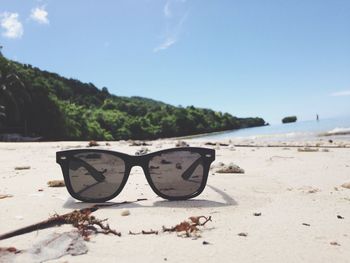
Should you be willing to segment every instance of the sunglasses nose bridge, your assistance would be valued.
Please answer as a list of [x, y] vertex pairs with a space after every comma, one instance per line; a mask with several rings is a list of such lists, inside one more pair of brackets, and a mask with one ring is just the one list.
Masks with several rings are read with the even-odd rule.
[[147, 161], [144, 156], [140, 155], [142, 156], [132, 156], [132, 158], [130, 160], [130, 164], [131, 168], [135, 166], [139, 166], [139, 167], [143, 168], [147, 165]]

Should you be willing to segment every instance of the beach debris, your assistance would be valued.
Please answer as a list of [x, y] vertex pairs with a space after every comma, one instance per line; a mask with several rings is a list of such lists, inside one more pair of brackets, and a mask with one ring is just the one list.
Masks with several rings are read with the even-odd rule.
[[121, 212], [121, 216], [129, 216], [130, 215], [130, 211], [128, 210], [124, 210]]
[[89, 140], [88, 147], [94, 147], [99, 146], [99, 143], [97, 141], [93, 140], [91, 140], [90, 142]]
[[[163, 226], [163, 232], [177, 232], [180, 236], [187, 237], [198, 237], [199, 232], [201, 231], [199, 227], [204, 226], [207, 222], [212, 221], [210, 215], [209, 217], [203, 216], [193, 216], [188, 218], [190, 219], [185, 221], [184, 221], [177, 225], [173, 227], [169, 228]], [[203, 222], [200, 221], [202, 220]]]
[[237, 234], [239, 235], [237, 236], [246, 237], [248, 236], [248, 233], [244, 232], [242, 232]]
[[205, 145], [214, 146], [229, 146], [229, 144], [216, 142], [215, 143], [211, 142], [206, 142]]
[[190, 146], [187, 142], [180, 140], [176, 142], [175, 147], [189, 147]]
[[18, 170], [27, 170], [32, 168], [29, 166], [18, 166], [13, 169]]
[[349, 182], [342, 184], [341, 187], [348, 189], [350, 189], [350, 182]]
[[322, 149], [322, 152], [330, 152], [330, 150], [326, 148]]
[[4, 255], [3, 257], [0, 252], [0, 262], [43, 262], [60, 258], [66, 255], [71, 255], [75, 256], [85, 254], [89, 251], [83, 239], [78, 231], [70, 231], [72, 232], [59, 233], [51, 233], [44, 239], [34, 244], [30, 249], [26, 250], [18, 250], [15, 248], [8, 248], [7, 251], [11, 252]]
[[14, 196], [13, 195], [7, 194], [4, 195], [0, 194], [0, 199], [10, 198]]
[[308, 147], [304, 147], [302, 148], [298, 148], [298, 152], [317, 152], [320, 150], [318, 149]]
[[255, 212], [253, 215], [257, 217], [261, 216], [263, 214], [260, 212]]
[[16, 255], [17, 254], [22, 252], [14, 247], [0, 247], [0, 262], [13, 262], [13, 259]]
[[[84, 238], [85, 240], [89, 240], [89, 236], [93, 233], [113, 234], [118, 236], [122, 235], [118, 232], [111, 229], [108, 224], [104, 225], [103, 223], [107, 219], [100, 220], [91, 215], [93, 209], [86, 208], [88, 209], [76, 210], [68, 214], [62, 215], [57, 214], [50, 218], [52, 221], [56, 221], [60, 224], [70, 224], [77, 228], [80, 233]], [[97, 226], [101, 229], [97, 229], [96, 227]]]
[[44, 221], [15, 230], [4, 234], [0, 235], [0, 240], [7, 239], [16, 236], [47, 228], [64, 224], [71, 224], [77, 228], [82, 228], [88, 231], [91, 230], [96, 230], [95, 233], [101, 233], [102, 232], [97, 230], [94, 225], [101, 226], [99, 227], [103, 230], [102, 233], [108, 234], [110, 230], [108, 224], [106, 227], [102, 223], [107, 220], [98, 220], [90, 214], [96, 211], [101, 208], [116, 206], [133, 203], [148, 200], [144, 198], [133, 201], [127, 201], [116, 203], [97, 204], [89, 208], [80, 209], [66, 214], [60, 215], [55, 215]]
[[137, 156], [144, 155], [150, 152], [150, 150], [148, 148], [144, 147], [140, 149], [135, 152], [136, 157]]
[[331, 140], [328, 140], [329, 143], [333, 143], [333, 140], [329, 139]]
[[148, 235], [153, 234], [158, 235], [158, 231], [152, 230], [152, 229], [148, 231], [141, 230], [143, 231], [140, 232], [144, 235]]
[[105, 144], [106, 146], [110, 146], [112, 145], [108, 142], [106, 142]]
[[130, 141], [132, 142], [128, 145], [131, 146], [150, 146], [153, 145], [144, 141]]
[[239, 167], [239, 166], [232, 163], [230, 163], [230, 164], [222, 166], [223, 167], [219, 169], [215, 172], [218, 173], [233, 173], [244, 174], [245, 172], [245, 170]]
[[[56, 214], [46, 220], [36, 224], [28, 226], [6, 234], [0, 236], [0, 240], [23, 234], [38, 230], [43, 229], [54, 226], [58, 226], [64, 224], [70, 224], [74, 227], [77, 228], [82, 237], [87, 241], [89, 240], [89, 236], [93, 233], [100, 233], [107, 234], [112, 233], [112, 234], [120, 236], [120, 233], [114, 230], [110, 229], [108, 224], [104, 226], [103, 222], [107, 220], [99, 220], [90, 214], [98, 209], [93, 207], [79, 210], [75, 210], [69, 213], [61, 215]], [[95, 227], [99, 226], [100, 230]]]
[[320, 191], [318, 188], [315, 188], [308, 190], [307, 193], [316, 193]]
[[204, 242], [203, 240], [202, 245], [210, 245], [212, 243], [205, 241]]
[[6, 248], [0, 247], [0, 253], [6, 252], [15, 253], [21, 252], [18, 250], [14, 247], [8, 247]]
[[39, 187], [38, 192], [43, 192], [44, 191], [41, 187], [40, 189]]
[[344, 219], [344, 217], [340, 215], [337, 215], [337, 218], [340, 219]]
[[129, 235], [142, 235], [140, 234], [145, 235], [152, 235], [150, 234], [158, 235], [159, 232], [155, 230], [152, 230], [152, 229], [148, 231], [143, 230], [140, 232], [135, 232], [129, 231]]
[[337, 246], [341, 246], [338, 242], [334, 241], [333, 241], [329, 243], [331, 244], [329, 245]]
[[312, 194], [319, 192], [320, 192], [320, 189], [314, 187], [308, 186], [303, 187], [298, 189], [305, 193]]
[[49, 187], [64, 187], [65, 185], [65, 184], [64, 180], [50, 180], [52, 181], [48, 181], [47, 184]]
[[311, 225], [307, 223], [302, 223], [302, 225], [310, 227]]
[[222, 162], [217, 162], [219, 163], [215, 163], [210, 166], [210, 170], [211, 170], [215, 168], [221, 168], [225, 166], [226, 165]]

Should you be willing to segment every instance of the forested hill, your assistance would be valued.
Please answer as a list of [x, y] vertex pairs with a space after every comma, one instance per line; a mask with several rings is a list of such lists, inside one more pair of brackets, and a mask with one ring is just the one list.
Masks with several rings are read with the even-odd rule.
[[107, 88], [99, 89], [91, 83], [83, 83], [75, 79], [69, 79], [37, 68], [27, 64], [21, 64], [7, 59], [0, 54], [0, 133], [18, 133], [28, 136], [41, 136], [47, 140], [91, 140], [148, 139], [189, 135], [265, 125], [264, 119], [258, 118], [238, 118], [226, 113], [216, 112], [209, 109], [196, 108], [191, 106], [185, 108], [174, 106], [150, 99], [139, 97], [121, 97], [110, 94]]

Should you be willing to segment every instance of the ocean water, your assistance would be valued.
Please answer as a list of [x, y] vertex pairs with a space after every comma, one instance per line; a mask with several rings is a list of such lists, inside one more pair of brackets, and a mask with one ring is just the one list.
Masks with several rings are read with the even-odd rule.
[[198, 139], [215, 140], [244, 139], [272, 141], [289, 141], [312, 140], [317, 140], [321, 138], [328, 139], [336, 137], [345, 140], [350, 140], [350, 117], [342, 118], [322, 119], [318, 121], [315, 120], [311, 121], [298, 121], [294, 123], [284, 124], [277, 124], [268, 126], [251, 128], [242, 129], [206, 135], [198, 137]]

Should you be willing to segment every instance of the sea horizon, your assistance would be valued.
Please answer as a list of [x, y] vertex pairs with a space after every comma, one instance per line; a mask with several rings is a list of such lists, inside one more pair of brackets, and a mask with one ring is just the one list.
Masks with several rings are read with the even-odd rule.
[[306, 120], [283, 124], [272, 124], [264, 126], [240, 129], [206, 134], [194, 136], [191, 138], [201, 140], [220, 140], [241, 139], [245, 139], [271, 141], [293, 141], [316, 140], [321, 138], [336, 137], [345, 140], [350, 139], [350, 116], [335, 117], [316, 120]]

